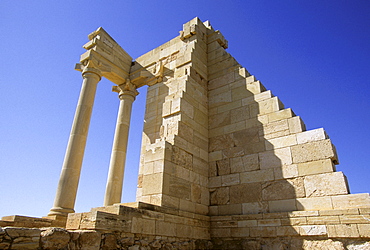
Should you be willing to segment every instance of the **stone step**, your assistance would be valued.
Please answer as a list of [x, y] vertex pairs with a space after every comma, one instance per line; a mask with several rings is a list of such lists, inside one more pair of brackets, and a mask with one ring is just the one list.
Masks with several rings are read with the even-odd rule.
[[4, 227], [4, 226], [25, 227], [30, 228], [34, 228], [49, 227], [53, 225], [53, 220], [50, 219], [33, 217], [16, 215], [12, 215], [12, 216], [3, 216], [0, 222], [0, 226]]

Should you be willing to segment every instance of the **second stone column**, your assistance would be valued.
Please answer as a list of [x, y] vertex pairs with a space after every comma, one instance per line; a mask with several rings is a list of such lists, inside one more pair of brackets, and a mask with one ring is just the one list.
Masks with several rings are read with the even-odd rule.
[[119, 108], [114, 139], [110, 162], [109, 172], [108, 177], [104, 202], [104, 206], [106, 206], [121, 202], [122, 191], [126, 156], [129, 130], [132, 106], [132, 104], [138, 94], [135, 86], [128, 80], [125, 84], [113, 87], [113, 91], [119, 93], [120, 104]]

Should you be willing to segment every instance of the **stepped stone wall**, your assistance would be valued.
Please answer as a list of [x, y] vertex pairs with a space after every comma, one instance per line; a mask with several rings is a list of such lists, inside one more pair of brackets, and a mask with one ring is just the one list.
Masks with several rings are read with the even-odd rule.
[[[350, 194], [345, 175], [341, 172], [336, 172], [335, 165], [340, 164], [335, 148], [324, 129], [307, 130], [303, 121], [277, 97], [235, 60], [227, 51], [228, 42], [219, 31], [213, 29], [209, 22], [202, 23], [197, 17], [184, 24], [179, 36], [138, 58], [131, 64], [129, 72], [116, 69], [116, 74], [106, 74], [113, 79], [128, 74], [127, 84], [122, 89], [131, 93], [137, 88], [148, 84], [137, 193], [137, 202], [125, 204], [118, 203], [95, 208], [85, 213], [69, 213], [68, 218], [57, 213], [41, 219], [18, 216], [3, 217], [0, 223], [0, 246], [4, 248], [49, 249], [313, 249], [370, 249], [370, 194]], [[115, 41], [105, 33], [106, 40], [99, 38], [105, 43]], [[56, 211], [67, 211], [56, 207]]]

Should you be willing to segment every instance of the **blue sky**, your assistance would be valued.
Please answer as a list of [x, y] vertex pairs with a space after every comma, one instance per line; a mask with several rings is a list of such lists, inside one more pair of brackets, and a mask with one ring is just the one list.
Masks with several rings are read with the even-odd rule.
[[[369, 192], [370, 133], [368, 129], [370, 124], [370, 2], [366, 0], [342, 1], [292, 1], [204, 1], [200, 0], [174, 1], [85, 1], [17, 1], [1, 0], [0, 5], [0, 116], [0, 216], [19, 214], [44, 217], [52, 206], [82, 80], [80, 72], [73, 70], [84, 50], [81, 46], [88, 41], [87, 35], [101, 26], [134, 58], [160, 45], [178, 35], [184, 23], [197, 16], [203, 21], [209, 20], [214, 28], [220, 30], [229, 42], [229, 52], [246, 68], [298, 115], [302, 117], [308, 129], [324, 127], [338, 150], [340, 164], [336, 170], [343, 171], [348, 178], [352, 193]], [[99, 83], [93, 112], [76, 205], [76, 212], [84, 212], [103, 203], [109, 161], [119, 100], [116, 93], [111, 92], [112, 83], [104, 79]], [[123, 198], [124, 202], [135, 201], [135, 195], [145, 95], [145, 90], [139, 89], [140, 94], [134, 104]]]

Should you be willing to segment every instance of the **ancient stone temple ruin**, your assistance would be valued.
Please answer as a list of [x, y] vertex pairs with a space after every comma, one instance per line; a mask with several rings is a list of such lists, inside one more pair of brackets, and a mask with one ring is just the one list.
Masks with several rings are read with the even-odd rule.
[[[134, 60], [101, 28], [91, 33], [83, 55], [76, 69], [82, 72], [83, 82], [54, 204], [48, 216], [41, 218], [6, 216], [0, 222], [0, 248], [56, 249], [370, 249], [370, 194], [350, 194], [344, 173], [334, 170], [338, 160], [335, 148], [323, 128], [306, 131], [303, 120], [268, 90], [227, 52], [228, 43], [221, 33], [209, 24], [196, 18], [184, 24], [179, 36]], [[90, 212], [74, 213], [74, 206], [81, 167], [97, 84], [103, 76], [113, 82], [119, 98], [119, 110], [109, 170], [104, 206], [92, 208]], [[131, 109], [138, 91], [143, 85], [148, 85], [136, 202], [121, 204], [123, 178]]]

